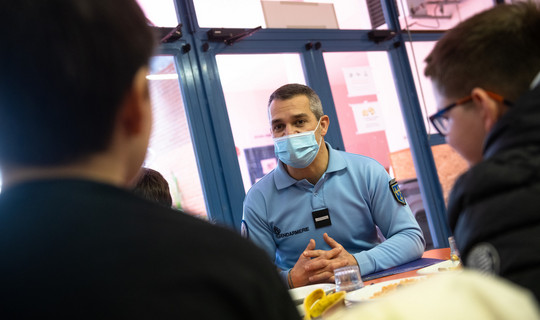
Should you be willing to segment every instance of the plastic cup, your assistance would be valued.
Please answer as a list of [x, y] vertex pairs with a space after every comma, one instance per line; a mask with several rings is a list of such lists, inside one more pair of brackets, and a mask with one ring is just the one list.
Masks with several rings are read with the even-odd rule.
[[340, 268], [334, 270], [335, 281], [336, 287], [336, 292], [340, 291], [344, 291], [348, 292], [356, 290], [361, 288], [364, 286], [358, 266], [348, 266]]

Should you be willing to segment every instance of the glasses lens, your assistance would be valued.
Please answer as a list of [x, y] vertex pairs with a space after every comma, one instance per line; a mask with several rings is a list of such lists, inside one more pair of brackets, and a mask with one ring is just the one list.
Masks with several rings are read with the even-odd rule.
[[444, 117], [440, 116], [441, 117], [434, 118], [433, 121], [432, 121], [435, 127], [439, 132], [440, 134], [444, 136], [448, 134], [448, 119]]

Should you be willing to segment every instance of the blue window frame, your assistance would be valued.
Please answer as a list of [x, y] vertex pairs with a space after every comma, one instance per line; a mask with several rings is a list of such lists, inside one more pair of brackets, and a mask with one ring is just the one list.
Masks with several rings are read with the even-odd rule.
[[[423, 200], [431, 233], [435, 247], [447, 247], [450, 233], [446, 220], [446, 209], [430, 146], [444, 142], [444, 138], [427, 135], [405, 46], [405, 41], [434, 41], [440, 38], [442, 32], [416, 32], [412, 34], [400, 31], [398, 12], [395, 0], [381, 0], [384, 16], [392, 35], [377, 42], [372, 40], [371, 30], [262, 29], [231, 45], [221, 42], [209, 41], [208, 36], [209, 29], [198, 27], [193, 0], [175, 0], [177, 14], [182, 24], [182, 38], [178, 41], [161, 45], [160, 52], [174, 55], [176, 59], [194, 146], [210, 219], [239, 231], [245, 193], [232, 134], [216, 61], [216, 54], [297, 53], [301, 55], [307, 83], [319, 94], [328, 115], [337, 122], [337, 117], [327, 74], [324, 65], [323, 52], [366, 51], [384, 51], [388, 53], [399, 97]], [[338, 124], [331, 127], [327, 139], [334, 147], [345, 149]]]

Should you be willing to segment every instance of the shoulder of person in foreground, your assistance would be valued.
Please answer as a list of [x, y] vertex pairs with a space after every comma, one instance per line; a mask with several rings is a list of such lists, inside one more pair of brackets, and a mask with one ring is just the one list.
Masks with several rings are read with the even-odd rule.
[[540, 319], [540, 311], [533, 295], [527, 290], [511, 283], [501, 278], [486, 275], [470, 270], [464, 270], [460, 272], [454, 272], [432, 276], [421, 281], [395, 291], [383, 298], [364, 303], [350, 309], [341, 310], [328, 317], [329, 320], [370, 319], [374, 320], [383, 319], [401, 320], [442, 319], [473, 319], [477, 320], [490, 319]]
[[[185, 217], [185, 222], [193, 221], [190, 229], [200, 234], [191, 239], [196, 250], [203, 250], [201, 258], [203, 264], [199, 268], [202, 273], [208, 275], [208, 280], [213, 279], [220, 283], [208, 284], [212, 292], [198, 292], [216, 303], [215, 308], [221, 307], [224, 312], [219, 319], [266, 319], [270, 320], [285, 319], [300, 319], [299, 314], [289, 294], [274, 265], [264, 251], [248, 240], [243, 238], [237, 233], [224, 226], [213, 225], [197, 218]], [[212, 314], [215, 312], [207, 309], [204, 314]], [[207, 259], [203, 255], [208, 255]]]

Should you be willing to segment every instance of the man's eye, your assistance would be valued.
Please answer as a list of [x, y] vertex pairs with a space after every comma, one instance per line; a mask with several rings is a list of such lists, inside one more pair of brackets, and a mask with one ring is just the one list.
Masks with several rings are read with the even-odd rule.
[[283, 126], [281, 125], [276, 125], [273, 127], [273, 131], [277, 131], [281, 130]]
[[297, 120], [296, 123], [298, 125], [302, 125], [306, 123], [306, 120]]

